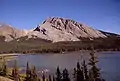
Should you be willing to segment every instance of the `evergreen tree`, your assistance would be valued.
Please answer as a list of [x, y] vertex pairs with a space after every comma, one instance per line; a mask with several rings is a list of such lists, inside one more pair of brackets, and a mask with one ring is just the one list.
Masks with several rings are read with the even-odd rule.
[[48, 77], [46, 80], [47, 81], [49, 81]]
[[100, 70], [97, 66], [98, 61], [97, 58], [98, 57], [95, 57], [93, 48], [92, 47], [92, 52], [90, 54], [91, 58], [89, 60], [89, 64], [91, 67], [91, 68], [89, 72], [89, 77], [90, 81], [102, 81], [100, 77]]
[[3, 67], [2, 77], [3, 76], [7, 76], [7, 68], [6, 63]]
[[32, 81], [38, 81], [37, 73], [35, 65], [31, 70], [31, 77]]
[[85, 62], [85, 59], [82, 64], [84, 75], [84, 79], [85, 81], [89, 81], [88, 71], [87, 66]]
[[7, 76], [7, 70], [6, 61], [3, 57], [2, 59], [2, 63], [0, 75], [3, 76]]
[[18, 73], [17, 61], [15, 59], [14, 64], [14, 66], [12, 72], [12, 76], [15, 81], [20, 81], [19, 72]]
[[63, 71], [63, 80], [61, 81], [70, 81], [69, 74], [68, 75], [68, 71], [69, 70], [65, 69]]
[[[0, 74], [1, 76], [2, 68], [2, 63], [0, 61]], [[1, 60], [3, 58], [1, 57], [0, 57]]]
[[49, 81], [52, 81], [51, 76], [50, 74], [49, 77]]
[[77, 77], [76, 79], [77, 73], [76, 68], [74, 68], [74, 72], [73, 75], [74, 81], [77, 81]]
[[53, 76], [53, 81], [56, 81], [54, 75]]
[[79, 62], [77, 62], [77, 81], [84, 81], [84, 77], [83, 72], [81, 69]]
[[31, 81], [31, 72], [28, 61], [27, 63], [26, 70], [26, 76], [24, 81]]
[[56, 81], [62, 81], [62, 75], [60, 71], [59, 67], [57, 67], [56, 77]]
[[40, 77], [38, 80], [39, 81], [41, 81]]
[[42, 81], [45, 81], [45, 76], [43, 72], [42, 75]]
[[75, 81], [84, 81], [84, 77], [83, 72], [80, 66], [79, 62], [77, 62], [77, 68], [75, 69], [74, 67], [74, 75]]

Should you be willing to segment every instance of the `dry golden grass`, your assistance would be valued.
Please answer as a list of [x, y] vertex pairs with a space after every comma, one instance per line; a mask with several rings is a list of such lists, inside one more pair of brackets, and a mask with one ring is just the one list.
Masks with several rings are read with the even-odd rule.
[[0, 81], [14, 81], [5, 77], [0, 76]]

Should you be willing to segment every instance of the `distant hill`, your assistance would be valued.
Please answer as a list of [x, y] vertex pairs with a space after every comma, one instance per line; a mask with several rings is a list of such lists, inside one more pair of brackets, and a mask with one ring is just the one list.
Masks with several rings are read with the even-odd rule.
[[5, 24], [0, 24], [0, 36], [4, 36], [5, 37], [5, 41], [9, 41], [13, 40], [22, 36], [25, 36], [26, 35], [24, 31], [16, 28], [13, 28], [12, 26]]
[[113, 33], [103, 31], [99, 30], [101, 32], [108, 37], [120, 37], [120, 35]]

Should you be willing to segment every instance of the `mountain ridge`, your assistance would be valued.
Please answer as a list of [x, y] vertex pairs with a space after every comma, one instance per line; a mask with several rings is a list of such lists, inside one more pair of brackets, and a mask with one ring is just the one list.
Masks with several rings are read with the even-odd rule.
[[1, 24], [0, 27], [0, 36], [4, 36], [5, 37], [5, 41], [9, 41], [13, 40], [22, 36], [25, 36], [26, 35], [24, 31], [13, 27], [9, 25], [5, 24]]
[[90, 50], [91, 43], [92, 45], [93, 43], [95, 51], [96, 50], [120, 50], [120, 35], [112, 33], [106, 32], [100, 30], [96, 30], [86, 25], [75, 21], [70, 19], [63, 18], [59, 18], [53, 17], [55, 18], [49, 18], [44, 21], [40, 26], [39, 23], [37, 27], [30, 30], [20, 30], [9, 25], [0, 25], [0, 53], [59, 53], [62, 51], [68, 52], [73, 51], [78, 51], [83, 49], [86, 50]]
[[[55, 42], [66, 41], [81, 41], [81, 38], [87, 38], [91, 39], [96, 38], [104, 38], [108, 37], [108, 33], [100, 30], [96, 30], [91, 27], [86, 25], [82, 23], [77, 22], [71, 19], [64, 18], [54, 17], [49, 17], [51, 18], [47, 18], [42, 24], [37, 26], [37, 27], [30, 30], [21, 30], [13, 27], [9, 25], [4, 24], [0, 24], [0, 36], [5, 36], [5, 41], [11, 41], [18, 38], [26, 36], [29, 37], [25, 40], [27, 40], [31, 38], [38, 38], [47, 40]], [[109, 35], [114, 35], [111, 33], [109, 33]]]

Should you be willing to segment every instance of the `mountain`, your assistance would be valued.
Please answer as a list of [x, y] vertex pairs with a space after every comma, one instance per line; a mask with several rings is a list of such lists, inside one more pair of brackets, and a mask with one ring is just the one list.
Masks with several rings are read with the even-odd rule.
[[1, 47], [0, 48], [0, 53], [43, 53], [43, 52], [47, 53], [52, 52], [56, 53], [60, 53], [62, 51], [66, 51], [64, 52], [71, 51], [78, 51], [83, 49], [88, 50], [90, 50], [91, 44], [91, 42], [94, 46], [94, 49], [99, 50], [109, 50], [107, 49], [114, 50], [120, 50], [120, 35], [112, 33], [94, 29], [82, 23], [80, 23], [70, 19], [53, 17], [45, 20], [42, 24], [37, 26], [37, 27], [30, 30], [22, 30], [18, 29], [6, 24], [0, 24], [0, 46], [3, 46]]
[[[73, 20], [65, 18], [51, 17], [47, 19], [42, 23], [43, 24], [37, 26], [37, 27], [30, 30], [22, 30], [18, 29], [6, 24], [0, 24], [0, 40], [4, 40], [8, 42], [9, 41], [15, 40], [18, 41], [21, 39], [25, 38], [24, 40], [38, 39], [43, 41], [44, 40], [55, 42], [70, 41], [80, 41], [87, 38], [87, 39], [91, 40], [92, 39], [102, 38], [113, 37], [120, 37], [120, 35], [116, 34], [103, 31], [94, 29], [89, 26], [86, 25], [82, 23], [77, 22]], [[17, 39], [19, 40], [16, 40]]]
[[20, 37], [23, 36], [27, 35], [26, 34], [25, 31], [15, 28], [12, 27], [12, 26], [5, 24], [0, 24], [0, 36], [4, 38], [5, 42], [6, 40], [7, 42]]
[[37, 37], [43, 39], [50, 40], [54, 42], [67, 41], [78, 41], [82, 40], [79, 38], [101, 38], [99, 37], [103, 38], [107, 37], [106, 35], [101, 32], [90, 27], [82, 23], [79, 23], [73, 20], [69, 19], [62, 18], [52, 17], [53, 18], [49, 18], [44, 21], [41, 25], [38, 25], [38, 27], [34, 29], [34, 31], [28, 33], [28, 38]]
[[120, 37], [120, 35], [118, 34], [107, 32], [99, 30], [101, 32], [108, 37]]

